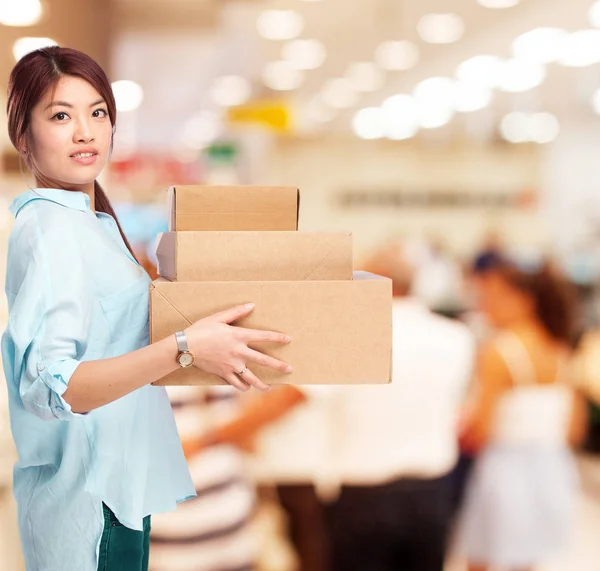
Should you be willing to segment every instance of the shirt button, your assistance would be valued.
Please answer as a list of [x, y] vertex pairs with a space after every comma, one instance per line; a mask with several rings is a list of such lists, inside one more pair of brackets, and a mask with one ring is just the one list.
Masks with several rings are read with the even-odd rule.
[[38, 371], [40, 371], [40, 372], [44, 370], [45, 369], [45, 365], [41, 364], [38, 364], [37, 367]]

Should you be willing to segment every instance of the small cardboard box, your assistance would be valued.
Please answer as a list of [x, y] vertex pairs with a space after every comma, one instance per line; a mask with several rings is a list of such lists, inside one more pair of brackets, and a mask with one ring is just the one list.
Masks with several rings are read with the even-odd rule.
[[348, 233], [255, 232], [168, 232], [159, 236], [157, 247], [158, 269], [160, 276], [175, 281], [291, 281], [314, 280], [352, 280], [353, 259], [352, 254], [352, 236]]
[[[292, 336], [292, 342], [286, 345], [264, 344], [255, 348], [291, 364], [295, 368], [292, 374], [284, 374], [249, 362], [247, 367], [268, 384], [382, 384], [390, 382], [392, 341], [392, 294], [391, 281], [383, 277], [358, 272], [354, 280], [340, 281], [175, 282], [161, 279], [152, 282], [150, 296], [150, 333], [152, 342], [161, 340], [202, 318], [236, 305], [252, 302], [257, 305], [250, 315], [236, 324], [243, 327], [283, 332]], [[193, 367], [179, 370], [154, 383], [158, 385], [205, 385], [226, 384], [220, 377], [205, 373]]]
[[169, 231], [294, 231], [298, 229], [299, 192], [297, 188], [289, 187], [259, 186], [178, 186], [168, 189], [169, 211]]

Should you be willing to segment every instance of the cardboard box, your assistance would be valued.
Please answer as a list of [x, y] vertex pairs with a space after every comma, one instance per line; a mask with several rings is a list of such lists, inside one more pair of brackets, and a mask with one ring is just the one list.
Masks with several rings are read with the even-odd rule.
[[[293, 337], [289, 345], [264, 344], [257, 349], [290, 363], [294, 368], [293, 374], [284, 374], [248, 362], [249, 368], [260, 378], [269, 384], [379, 384], [391, 382], [392, 318], [391, 310], [392, 294], [391, 280], [370, 274], [357, 273], [354, 280], [342, 281], [183, 282], [172, 282], [162, 279], [154, 281], [151, 286], [150, 331], [152, 341], [158, 341], [202, 318], [239, 304], [253, 302], [257, 305], [252, 313], [236, 324], [243, 327], [284, 332]], [[201, 385], [224, 384], [223, 380], [214, 375], [207, 374], [195, 368], [181, 369], [155, 383], [162, 385]]]
[[179, 186], [170, 188], [168, 192], [169, 208], [169, 231], [294, 231], [298, 229], [299, 192], [297, 188], [290, 187], [256, 186]]
[[158, 269], [159, 275], [172, 281], [261, 281], [344, 280], [352, 279], [353, 260], [352, 255], [352, 236], [348, 233], [253, 232], [167, 232], [159, 236], [157, 247]]

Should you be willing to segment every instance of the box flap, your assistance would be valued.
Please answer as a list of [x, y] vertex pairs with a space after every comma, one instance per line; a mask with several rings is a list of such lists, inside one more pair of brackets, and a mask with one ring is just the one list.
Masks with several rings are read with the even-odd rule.
[[259, 231], [280, 230], [294, 231], [298, 229], [299, 193], [298, 188], [290, 187], [260, 186], [180, 186], [169, 189], [170, 222], [169, 231], [203, 231], [212, 230], [233, 231], [237, 230], [246, 231], [255, 230]]
[[173, 232], [158, 233], [157, 242], [156, 253], [158, 265], [157, 269], [160, 276], [173, 280], [177, 280], [177, 234]]

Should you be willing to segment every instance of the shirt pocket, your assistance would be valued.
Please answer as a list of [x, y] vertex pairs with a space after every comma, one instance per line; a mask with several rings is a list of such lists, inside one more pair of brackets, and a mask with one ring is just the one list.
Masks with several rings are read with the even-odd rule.
[[109, 340], [108, 356], [113, 357], [144, 347], [149, 343], [149, 292], [150, 280], [148, 276], [144, 276], [123, 289], [100, 300], [100, 305], [108, 326]]

